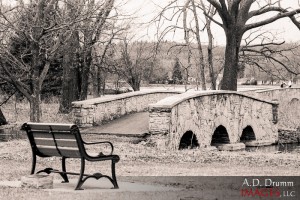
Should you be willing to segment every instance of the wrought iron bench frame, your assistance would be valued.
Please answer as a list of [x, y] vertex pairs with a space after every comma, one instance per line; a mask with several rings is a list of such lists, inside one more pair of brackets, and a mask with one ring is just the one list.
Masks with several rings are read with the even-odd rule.
[[[48, 174], [53, 173], [58, 173], [64, 179], [63, 183], [69, 183], [68, 175], [79, 175], [78, 181], [75, 190], [82, 190], [82, 186], [86, 180], [90, 178], [94, 178], [97, 180], [104, 177], [110, 180], [113, 185], [113, 189], [119, 188], [118, 185], [115, 172], [115, 164], [120, 160], [119, 156], [113, 154], [114, 147], [112, 143], [108, 141], [95, 142], [89, 143], [85, 142], [82, 138], [78, 127], [74, 124], [67, 124], [45, 123], [35, 123], [29, 122], [23, 124], [21, 130], [26, 131], [31, 147], [32, 153], [32, 163], [31, 174], [34, 174], [36, 166], [37, 160], [37, 156], [42, 158], [49, 157], [62, 157], [62, 169], [61, 171], [50, 168], [46, 168], [37, 172], [36, 174], [44, 172]], [[85, 161], [95, 162], [98, 161], [106, 161], [111, 159], [111, 170], [112, 176], [104, 175], [100, 173], [88, 174], [84, 174], [85, 168]], [[87, 153], [85, 146], [88, 145], [104, 144], [105, 143], [111, 147], [111, 151], [109, 155], [104, 155], [101, 151], [98, 156], [93, 156]], [[81, 166], [80, 173], [68, 172], [66, 170], [66, 158], [76, 158], [81, 159]]]

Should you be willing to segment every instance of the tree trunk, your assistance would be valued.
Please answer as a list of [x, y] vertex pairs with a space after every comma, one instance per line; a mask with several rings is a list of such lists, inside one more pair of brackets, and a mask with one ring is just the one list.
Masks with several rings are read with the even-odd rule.
[[[44, 67], [42, 62], [43, 60], [39, 52], [39, 45], [37, 42], [33, 41], [31, 45], [32, 61], [33, 70], [32, 77], [32, 94], [29, 100], [30, 104], [30, 121], [35, 122], [40, 122], [41, 112], [41, 105], [40, 107], [41, 99], [41, 91], [42, 81], [41, 76], [40, 69]], [[35, 30], [34, 34], [39, 32]]]
[[[214, 9], [211, 7], [209, 7], [208, 10], [209, 17], [205, 15], [206, 25], [208, 40], [207, 53], [208, 51], [208, 64], [210, 80], [211, 84], [211, 88], [212, 90], [216, 90], [217, 86], [216, 85], [216, 78], [213, 67], [213, 36], [211, 28], [211, 22], [212, 22], [211, 18], [213, 17], [215, 13], [215, 9]], [[205, 8], [205, 6], [203, 2], [203, 0], [200, 1], [203, 9]]]
[[5, 119], [4, 113], [3, 115], [1, 108], [0, 111], [0, 126], [3, 125], [7, 124], [6, 117]]
[[129, 81], [129, 83], [135, 92], [136, 91], [140, 91], [140, 82], [139, 78], [132, 77]]
[[100, 96], [100, 89], [101, 91], [100, 83], [101, 85], [100, 80], [100, 72], [99, 72], [100, 70], [98, 66], [94, 65], [91, 75], [93, 88], [93, 98], [96, 98]]
[[71, 111], [72, 107], [72, 102], [78, 100], [79, 100], [79, 83], [80, 85], [78, 78], [79, 74], [78, 69], [79, 62], [78, 61], [78, 52], [77, 54], [79, 47], [79, 37], [78, 32], [73, 32], [72, 35], [69, 40], [67, 45], [68, 49], [63, 56], [63, 60], [62, 64], [63, 68], [62, 94], [60, 104], [59, 112], [64, 113], [68, 113]]
[[[79, 100], [80, 86], [81, 83], [79, 77], [79, 65], [80, 67], [79, 58], [80, 47], [79, 40], [79, 33], [76, 26], [75, 26], [71, 33], [71, 34], [66, 42], [65, 46], [65, 50], [63, 53], [62, 65], [63, 69], [62, 92], [60, 103], [59, 112], [64, 113], [69, 113], [72, 108], [72, 102], [78, 100]], [[78, 10], [77, 5], [81, 1], [77, 0], [67, 0], [67, 12], [68, 20], [72, 21], [76, 19], [76, 14]], [[67, 37], [69, 36], [64, 36]]]
[[91, 74], [93, 82], [93, 97], [96, 98], [102, 96], [100, 95], [104, 95], [105, 85], [105, 73], [100, 67], [95, 65], [95, 66], [92, 73]]
[[[183, 9], [183, 19], [184, 35], [185, 43], [187, 47], [187, 67], [185, 69], [186, 73], [186, 77], [184, 78], [185, 90], [186, 91], [188, 90], [187, 86], [188, 82], [189, 74], [188, 75], [188, 70], [191, 66], [191, 56], [192, 56], [190, 40], [189, 33], [190, 35], [190, 30], [187, 26], [187, 7], [189, 6], [190, 0], [187, 0], [185, 5]], [[198, 40], [198, 37], [197, 38]]]
[[29, 101], [30, 105], [30, 121], [33, 122], [40, 122], [41, 116], [41, 107], [40, 92], [37, 92], [34, 96], [33, 94], [34, 98], [33, 96]]
[[227, 44], [226, 42], [225, 57], [224, 70], [221, 88], [221, 90], [230, 90], [237, 91], [237, 85], [238, 65], [238, 59], [239, 49], [241, 41], [242, 35], [238, 33], [238, 27], [236, 26], [232, 26], [225, 30]]
[[79, 100], [78, 81], [78, 68], [72, 64], [72, 61], [66, 61], [68, 60], [67, 56], [64, 56], [63, 61], [63, 66], [64, 64], [63, 71], [62, 94], [60, 104], [59, 112], [64, 113], [68, 113], [71, 111], [72, 107], [72, 102], [78, 100]]
[[209, 44], [207, 49], [208, 53], [208, 59], [209, 71], [211, 84], [211, 88], [212, 90], [216, 90], [216, 79], [213, 67], [213, 57], [212, 46]]
[[88, 84], [90, 69], [92, 61], [92, 48], [90, 47], [88, 47], [84, 49], [83, 56], [83, 60], [82, 67], [80, 75], [81, 76], [80, 83], [81, 81], [80, 94], [80, 100], [84, 100], [87, 99], [88, 93]]
[[102, 95], [105, 95], [106, 84], [106, 80], [108, 75], [107, 72], [103, 71], [102, 70], [101, 74], [102, 72], [101, 81], [100, 80], [98, 81], [102, 84], [99, 86], [101, 88], [98, 90], [100, 90]]
[[[207, 26], [207, 30], [208, 38], [209, 42], [207, 47], [208, 57], [208, 62], [209, 72], [211, 84], [211, 88], [212, 90], [216, 90], [217, 86], [216, 85], [216, 77], [213, 66], [213, 37], [211, 29], [211, 21], [207, 16], [206, 18]], [[211, 12], [213, 12], [212, 10]]]

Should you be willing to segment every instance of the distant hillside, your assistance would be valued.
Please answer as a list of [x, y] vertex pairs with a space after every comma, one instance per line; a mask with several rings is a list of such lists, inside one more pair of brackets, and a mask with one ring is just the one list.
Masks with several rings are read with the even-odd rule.
[[[181, 64], [182, 73], [186, 74], [187, 71], [190, 77], [196, 78], [199, 74], [199, 53], [197, 49], [197, 44], [192, 44], [191, 68], [185, 69], [188, 65], [188, 53], [187, 48], [184, 43], [179, 43], [167, 41], [161, 41], [157, 49], [157, 62], [156, 66], [153, 70], [152, 79], [163, 79], [171, 74], [175, 63], [175, 59], [178, 58]], [[251, 66], [247, 65], [247, 63], [243, 65], [244, 69], [244, 73], [242, 73], [240, 78], [254, 78], [260, 80], [267, 80], [278, 79], [279, 77], [273, 75], [270, 73], [279, 74], [283, 77], [290, 78], [291, 74], [281, 67], [273, 63], [268, 60], [262, 59], [262, 57], [256, 57], [256, 62], [262, 62], [261, 65], [265, 68], [264, 70], [260, 69], [256, 66]], [[298, 66], [296, 63], [299, 63], [298, 59], [300, 54], [299, 48], [294, 48], [292, 52], [284, 51], [282, 54], [284, 55], [277, 55], [274, 57], [289, 66], [293, 65]], [[220, 73], [224, 62], [224, 56], [225, 46], [218, 46], [213, 48], [213, 53], [214, 71]], [[153, 54], [157, 43], [153, 42], [147, 42], [143, 41], [143, 45], [145, 46], [143, 54], [145, 55], [149, 55]], [[277, 50], [280, 49], [288, 49], [295, 46], [295, 44], [286, 43], [279, 46], [275, 45], [268, 47], [269, 48]], [[202, 45], [202, 49], [204, 56], [205, 63], [207, 61], [207, 45]], [[205, 72], [207, 80], [210, 80], [207, 67]], [[130, 45], [133, 50], [137, 42]], [[256, 47], [257, 50], [262, 47]], [[131, 52], [135, 55], [136, 52]], [[118, 50], [121, 47], [117, 47]]]

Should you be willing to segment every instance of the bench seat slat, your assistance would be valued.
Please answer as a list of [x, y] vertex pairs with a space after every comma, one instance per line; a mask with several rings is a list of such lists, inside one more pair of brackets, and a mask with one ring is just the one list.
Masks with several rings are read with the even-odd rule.
[[[53, 137], [52, 133], [47, 132], [43, 132], [37, 131], [39, 132], [33, 131], [32, 130], [33, 137], [36, 138], [53, 138]], [[55, 139], [74, 139], [75, 141], [75, 136], [73, 134], [67, 133], [55, 133], [54, 131], [53, 135], [54, 134]]]
[[78, 145], [76, 140], [67, 140], [59, 139], [57, 140], [56, 140], [58, 148], [59, 147], [76, 147], [78, 150]]
[[60, 156], [60, 155], [55, 147], [54, 148], [51, 146], [37, 146], [38, 151], [43, 154], [49, 156]]
[[81, 157], [80, 154], [79, 150], [75, 148], [71, 148], [61, 147], [57, 150], [56, 147], [50, 146], [46, 146], [38, 145], [37, 147], [40, 152], [45, 155], [50, 156], [56, 156], [60, 157], [62, 156], [66, 157], [79, 158]]
[[[57, 146], [60, 147], [74, 147], [78, 148], [77, 142], [76, 140], [66, 139], [67, 140], [61, 139], [57, 139], [56, 142]], [[36, 145], [54, 146], [56, 146], [54, 141], [53, 138], [35, 138], [35, 141]]]
[[51, 146], [55, 147], [55, 144], [52, 138], [44, 138], [46, 139], [42, 138], [35, 138], [34, 140], [36, 145], [39, 146]]

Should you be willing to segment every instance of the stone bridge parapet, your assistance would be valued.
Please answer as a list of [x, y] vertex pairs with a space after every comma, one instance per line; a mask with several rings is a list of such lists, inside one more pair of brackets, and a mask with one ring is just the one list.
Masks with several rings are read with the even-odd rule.
[[249, 95], [262, 99], [270, 100], [274, 100], [278, 101], [279, 105], [278, 109], [279, 117], [279, 124], [280, 128], [284, 129], [288, 128], [289, 129], [296, 129], [300, 127], [300, 116], [299, 112], [300, 108], [300, 88], [295, 88], [291, 87], [293, 88], [280, 88], [260, 90], [245, 91], [242, 93]]
[[200, 147], [208, 147], [215, 143], [219, 143], [237, 145], [240, 149], [241, 144], [248, 143], [250, 146], [254, 140], [259, 144], [269, 144], [278, 142], [277, 113], [278, 103], [264, 100], [251, 96], [246, 95], [242, 93], [230, 91], [200, 91], [196, 92], [188, 92], [166, 98], [154, 104], [151, 104], [149, 108], [149, 132], [153, 135], [159, 135], [159, 144], [164, 148], [175, 149], [179, 149], [184, 136], [189, 133], [193, 135], [192, 140], [196, 139]]
[[160, 100], [169, 96], [182, 93], [178, 91], [158, 90], [152, 90], [150, 91], [142, 91], [126, 93], [107, 97], [94, 98], [92, 99], [81, 101], [77, 101], [72, 103], [72, 112], [74, 123], [82, 127], [87, 127], [91, 126], [100, 125], [104, 122], [109, 121], [127, 114], [137, 112], [147, 111], [149, 104], [158, 102]]
[[293, 100], [291, 99], [300, 99], [300, 88], [295, 88], [291, 87], [293, 88], [281, 88], [265, 89], [253, 90], [245, 91], [241, 92], [241, 93], [249, 95], [253, 95], [256, 97], [264, 99], [273, 100], [277, 100], [280, 104], [285, 102], [287, 103], [291, 101]]

